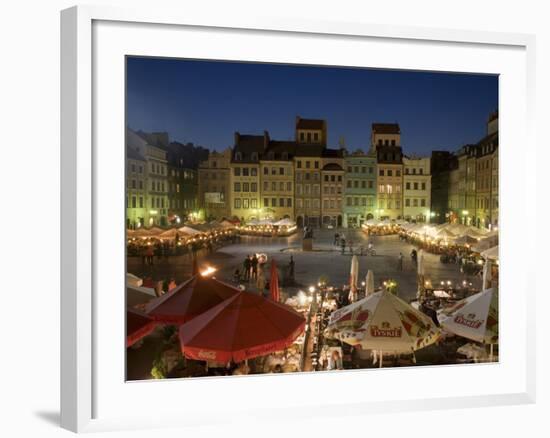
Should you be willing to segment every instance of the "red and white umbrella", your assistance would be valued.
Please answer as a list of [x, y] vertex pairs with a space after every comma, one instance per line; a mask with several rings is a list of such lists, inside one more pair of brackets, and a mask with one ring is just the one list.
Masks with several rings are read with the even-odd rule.
[[375, 289], [374, 284], [374, 276], [372, 270], [368, 270], [366, 278], [365, 295], [366, 296], [370, 295], [370, 294], [374, 293]]
[[270, 298], [274, 301], [279, 303], [280, 297], [279, 285], [278, 278], [278, 272], [276, 264], [275, 259], [271, 259], [271, 272], [269, 288], [270, 288]]
[[462, 337], [483, 343], [490, 344], [498, 342], [498, 293], [496, 289], [490, 288], [462, 300], [450, 307], [443, 309], [438, 312], [438, 319], [441, 325], [444, 329]]
[[379, 351], [382, 358], [382, 352], [402, 353], [406, 352], [410, 353], [434, 343], [440, 337], [440, 331], [431, 319], [398, 297], [387, 291], [378, 291], [361, 300], [333, 312], [331, 316], [325, 333], [327, 337], [338, 339], [351, 345], [360, 345], [362, 348]]
[[129, 347], [137, 342], [152, 332], [156, 325], [154, 320], [144, 313], [136, 309], [128, 308], [126, 318], [126, 331], [127, 335], [126, 340], [126, 347]]
[[225, 300], [214, 307], [184, 324], [180, 326], [179, 335], [182, 352], [188, 359], [211, 361], [223, 363], [231, 362], [240, 362], [254, 357], [266, 355], [272, 352], [286, 349], [303, 332], [306, 322], [303, 316], [288, 306], [245, 291], [241, 292]]
[[351, 262], [350, 277], [350, 301], [355, 301], [357, 297], [357, 288], [359, 272], [359, 264], [357, 256], [353, 255]]
[[492, 345], [498, 343], [499, 334], [498, 325], [498, 292], [496, 288], [490, 288], [464, 299], [449, 308], [443, 309], [438, 312], [438, 319], [442, 328], [457, 335], [482, 343], [491, 345], [491, 361], [492, 359]]

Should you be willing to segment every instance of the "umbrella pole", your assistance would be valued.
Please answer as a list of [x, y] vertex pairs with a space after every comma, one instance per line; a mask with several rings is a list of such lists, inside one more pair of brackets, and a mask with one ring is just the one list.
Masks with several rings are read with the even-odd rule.
[[379, 350], [379, 368], [382, 368], [383, 366], [383, 357], [382, 350]]
[[490, 346], [490, 350], [489, 361], [492, 362], [493, 362], [493, 345], [491, 342]]

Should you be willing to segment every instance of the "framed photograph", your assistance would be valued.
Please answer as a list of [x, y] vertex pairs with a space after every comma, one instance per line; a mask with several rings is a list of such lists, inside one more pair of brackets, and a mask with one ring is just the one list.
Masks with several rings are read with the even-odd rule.
[[535, 249], [535, 235], [525, 228], [526, 212], [536, 215], [535, 174], [529, 163], [537, 153], [532, 134], [534, 83], [534, 37], [526, 35], [256, 17], [233, 20], [176, 11], [142, 11], [78, 6], [61, 12], [62, 156], [62, 371], [61, 426], [74, 431], [197, 425], [252, 417], [264, 419], [361, 415], [365, 413], [532, 403], [535, 397], [534, 274], [524, 252]]

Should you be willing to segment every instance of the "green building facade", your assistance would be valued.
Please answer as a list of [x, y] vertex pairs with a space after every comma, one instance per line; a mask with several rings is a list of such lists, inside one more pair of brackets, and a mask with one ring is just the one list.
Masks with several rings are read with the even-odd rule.
[[343, 213], [344, 218], [343, 222], [343, 226], [347, 228], [352, 228], [359, 227], [367, 220], [375, 218], [377, 199], [376, 183], [377, 175], [377, 165], [376, 154], [371, 151], [366, 153], [360, 149], [350, 154], [346, 154], [344, 161], [345, 180], [344, 191]]

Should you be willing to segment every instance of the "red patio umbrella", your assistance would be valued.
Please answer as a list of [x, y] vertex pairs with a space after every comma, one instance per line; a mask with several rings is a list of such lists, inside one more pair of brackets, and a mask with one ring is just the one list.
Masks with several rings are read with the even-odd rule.
[[126, 347], [129, 347], [137, 342], [144, 337], [151, 333], [154, 329], [156, 325], [155, 321], [144, 313], [135, 309], [129, 308], [127, 309], [126, 324], [126, 330], [127, 334], [126, 341]]
[[280, 298], [280, 294], [278, 280], [278, 273], [276, 264], [275, 259], [271, 259], [271, 267], [270, 286], [270, 297], [273, 301], [278, 302], [279, 302]]
[[305, 328], [305, 320], [302, 315], [287, 306], [248, 292], [242, 291], [181, 326], [179, 332], [180, 342], [183, 354], [190, 359], [212, 361], [224, 363], [232, 361], [238, 362], [251, 358], [264, 355], [287, 348]]
[[146, 308], [146, 313], [156, 321], [173, 324], [181, 324], [210, 309], [224, 300], [240, 292], [239, 289], [210, 277], [203, 277], [198, 274], [165, 294], [149, 302]]

